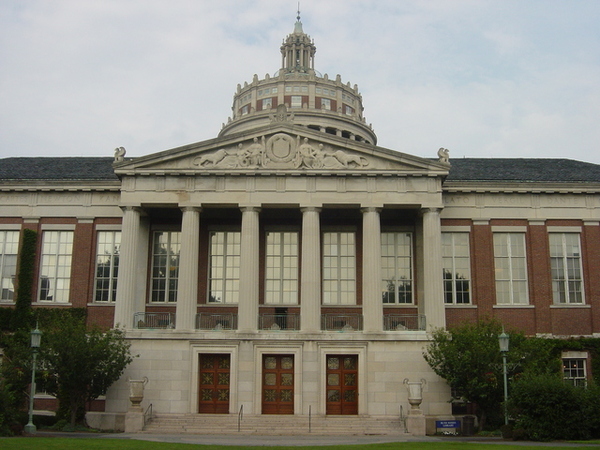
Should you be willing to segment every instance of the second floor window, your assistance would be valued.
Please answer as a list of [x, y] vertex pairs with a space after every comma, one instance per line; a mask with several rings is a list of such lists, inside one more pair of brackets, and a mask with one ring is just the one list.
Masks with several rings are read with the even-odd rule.
[[525, 234], [521, 233], [494, 233], [494, 259], [496, 278], [496, 300], [499, 305], [525, 305], [529, 303], [529, 299], [527, 285], [527, 261], [525, 255]]
[[409, 304], [413, 302], [412, 289], [412, 234], [404, 232], [385, 232], [381, 234], [382, 292], [382, 299], [384, 304]]
[[42, 237], [42, 248], [41, 263], [39, 285], [39, 300], [45, 302], [68, 303], [69, 299], [72, 255], [73, 243], [73, 231], [44, 231]]
[[19, 231], [0, 231], [0, 301], [14, 301], [14, 286], [16, 274], [17, 261], [19, 238]]
[[95, 286], [94, 301], [99, 302], [114, 302], [116, 298], [116, 292], [118, 272], [121, 235], [121, 231], [99, 231], [97, 237], [96, 267], [95, 278]]
[[174, 231], [156, 231], [154, 234], [152, 258], [151, 291], [151, 302], [166, 303], [176, 302], [177, 298], [180, 246], [180, 241], [181, 233]]
[[461, 233], [442, 233], [442, 246], [443, 266], [444, 288], [445, 304], [468, 304], [471, 302], [470, 287], [470, 259], [469, 234], [465, 232]]
[[323, 304], [328, 305], [352, 305], [356, 304], [356, 268], [355, 245], [355, 234], [352, 232], [325, 232], [323, 235], [323, 265], [322, 269], [323, 285]]
[[210, 251], [209, 274], [209, 286], [208, 303], [238, 303], [239, 297], [241, 235], [239, 231], [214, 231], [210, 233], [210, 240], [209, 247]]
[[580, 239], [578, 233], [552, 233], [549, 235], [550, 251], [550, 257], [552, 280], [553, 298], [554, 304], [582, 304], [584, 299], [581, 258]]
[[265, 286], [265, 303], [272, 304], [297, 304], [298, 284], [298, 232], [267, 232], [266, 237], [266, 259], [265, 263], [266, 267]]
[[528, 304], [527, 267], [526, 256], [525, 237], [524, 233], [494, 233], [493, 239], [494, 243], [495, 279], [497, 304]]

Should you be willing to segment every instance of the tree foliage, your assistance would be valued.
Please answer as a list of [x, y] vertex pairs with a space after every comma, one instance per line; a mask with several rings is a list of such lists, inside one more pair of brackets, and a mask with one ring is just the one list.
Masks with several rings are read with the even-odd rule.
[[576, 387], [569, 383], [565, 383], [559, 374], [547, 374], [537, 375], [529, 374], [522, 377], [512, 385], [512, 394], [509, 400], [510, 415], [515, 418], [514, 430], [520, 430], [526, 438], [534, 440], [563, 440], [588, 439], [600, 436], [600, 390], [597, 386], [581, 387]]
[[93, 400], [104, 394], [111, 384], [118, 380], [127, 366], [133, 359], [130, 350], [130, 345], [124, 338], [123, 332], [118, 329], [103, 331], [97, 328], [87, 329], [84, 320], [73, 318], [56, 324], [44, 332], [41, 357], [46, 390], [58, 397], [61, 409], [68, 405], [71, 425], [74, 426], [80, 418], [86, 402]]
[[19, 257], [19, 268], [17, 276], [17, 285], [15, 303], [15, 309], [12, 315], [12, 321], [11, 326], [14, 330], [22, 328], [29, 329], [33, 322], [31, 307], [34, 278], [34, 271], [36, 255], [37, 237], [37, 232], [26, 228], [23, 232], [22, 241]]

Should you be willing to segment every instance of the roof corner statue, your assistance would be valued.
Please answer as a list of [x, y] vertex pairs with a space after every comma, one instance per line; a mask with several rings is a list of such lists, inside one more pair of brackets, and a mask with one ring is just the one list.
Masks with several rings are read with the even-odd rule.
[[126, 152], [126, 151], [124, 147], [119, 147], [114, 150], [114, 162], [122, 162], [124, 159]]

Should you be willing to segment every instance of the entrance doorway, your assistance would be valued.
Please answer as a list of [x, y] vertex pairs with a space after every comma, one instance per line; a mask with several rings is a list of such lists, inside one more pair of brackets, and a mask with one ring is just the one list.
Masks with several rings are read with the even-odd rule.
[[199, 354], [199, 361], [200, 372], [199, 383], [199, 413], [218, 414], [225, 414], [229, 413], [230, 384], [230, 354]]
[[263, 355], [262, 372], [262, 414], [294, 414], [294, 355]]
[[358, 414], [358, 355], [327, 355], [326, 388], [327, 401], [326, 402], [326, 414], [331, 415], [354, 415]]

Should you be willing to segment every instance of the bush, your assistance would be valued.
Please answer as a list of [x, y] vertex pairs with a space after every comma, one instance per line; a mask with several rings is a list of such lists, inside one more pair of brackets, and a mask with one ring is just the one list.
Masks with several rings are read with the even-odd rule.
[[523, 377], [517, 382], [513, 384], [509, 404], [510, 411], [515, 420], [515, 429], [522, 429], [526, 438], [534, 440], [585, 439], [600, 436], [600, 390], [595, 387], [584, 388], [573, 386], [564, 382], [558, 375], [533, 375]]

